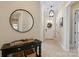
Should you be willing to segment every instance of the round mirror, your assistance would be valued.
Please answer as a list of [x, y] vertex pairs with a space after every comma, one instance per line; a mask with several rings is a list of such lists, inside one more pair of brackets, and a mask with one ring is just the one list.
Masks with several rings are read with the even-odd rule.
[[31, 30], [33, 27], [34, 23], [34, 19], [32, 15], [27, 11], [23, 9], [18, 9], [13, 12], [12, 13], [10, 16], [10, 23], [13, 29], [19, 32], [23, 32], [21, 33], [26, 32], [27, 32]]

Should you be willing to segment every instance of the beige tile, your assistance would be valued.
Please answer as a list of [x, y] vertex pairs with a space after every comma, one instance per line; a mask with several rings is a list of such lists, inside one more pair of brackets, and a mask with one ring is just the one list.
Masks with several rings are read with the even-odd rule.
[[45, 57], [64, 57], [77, 56], [77, 54], [75, 53], [68, 52], [63, 50], [61, 46], [60, 46], [56, 40], [52, 39], [48, 39], [44, 41], [43, 40], [42, 47], [42, 56]]
[[[42, 42], [42, 57], [74, 57], [78, 55], [77, 53], [69, 52], [63, 50], [61, 46], [60, 46], [56, 40], [50, 39], [46, 39], [46, 40]], [[35, 54], [32, 54], [27, 57], [35, 57]]]

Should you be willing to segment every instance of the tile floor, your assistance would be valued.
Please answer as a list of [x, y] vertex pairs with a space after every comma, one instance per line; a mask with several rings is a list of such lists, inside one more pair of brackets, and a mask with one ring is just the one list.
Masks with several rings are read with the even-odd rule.
[[48, 40], [43, 41], [42, 46], [42, 56], [45, 57], [72, 57], [70, 56], [74, 57], [78, 55], [77, 53], [70, 52], [63, 50], [61, 46], [59, 45], [61, 44], [57, 44], [59, 43], [55, 40], [51, 39], [46, 39]]
[[[78, 56], [78, 53], [68, 52], [63, 50], [61, 46], [60, 46], [56, 40], [50, 39], [46, 39], [48, 40], [44, 40], [42, 43], [42, 57], [74, 57]], [[36, 54], [31, 54], [33, 55], [27, 56], [30, 57], [31, 56], [32, 57]]]

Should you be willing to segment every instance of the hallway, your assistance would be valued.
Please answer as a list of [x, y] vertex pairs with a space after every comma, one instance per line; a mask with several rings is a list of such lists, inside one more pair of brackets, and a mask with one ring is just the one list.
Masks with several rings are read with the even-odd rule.
[[[22, 38], [23, 42], [22, 40], [23, 45], [25, 43], [24, 40], [27, 39], [36, 39], [42, 42], [41, 49], [38, 47], [36, 51], [35, 49], [34, 52], [32, 55], [28, 55], [28, 57], [33, 57], [37, 56], [34, 54], [38, 51], [40, 55], [42, 53], [42, 57], [72, 57], [70, 56], [74, 57], [75, 55], [75, 57], [79, 56], [79, 1], [28, 1], [24, 2], [26, 1], [19, 2], [21, 1], [15, 2], [17, 1], [12, 2], [10, 1], [6, 2], [5, 0], [5, 2], [1, 1], [0, 3], [0, 7], [2, 7], [0, 12], [0, 20], [1, 18], [0, 23], [1, 21], [0, 30], [1, 30], [0, 35], [1, 36], [0, 39], [1, 39], [0, 42], [0, 56], [4, 55], [3, 54], [3, 50], [5, 50], [5, 49], [1, 50], [4, 45], [5, 44], [10, 42], [9, 47], [13, 48], [14, 45], [17, 48], [16, 51], [13, 51], [13, 49], [9, 49], [11, 50], [15, 53], [20, 50], [23, 50], [24, 52], [25, 48], [26, 48], [26, 51], [28, 46], [26, 47], [25, 46], [25, 45], [19, 47], [23, 47], [23, 49], [19, 49], [16, 45], [18, 44], [14, 44], [17, 42], [14, 42], [12, 46], [11, 42], [19, 40], [21, 40]], [[36, 44], [38, 43], [35, 43], [35, 45], [32, 44], [31, 48], [36, 48]], [[6, 51], [7, 51], [8, 48], [6, 48]], [[39, 52], [40, 50], [41, 52]], [[9, 53], [9, 50], [8, 51]]]
[[68, 57], [69, 55], [69, 57], [73, 56], [77, 56], [77, 54], [71, 53], [63, 50], [59, 43], [55, 40], [50, 39], [46, 39], [48, 40], [43, 41], [42, 48], [42, 56], [44, 57], [48, 57], [46, 56], [51, 57]]

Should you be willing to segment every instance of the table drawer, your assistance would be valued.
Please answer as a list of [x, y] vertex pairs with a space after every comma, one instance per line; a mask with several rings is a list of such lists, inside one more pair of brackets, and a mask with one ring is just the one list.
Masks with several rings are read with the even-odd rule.
[[34, 48], [34, 45], [29, 45], [27, 46], [23, 47], [26, 49]]

